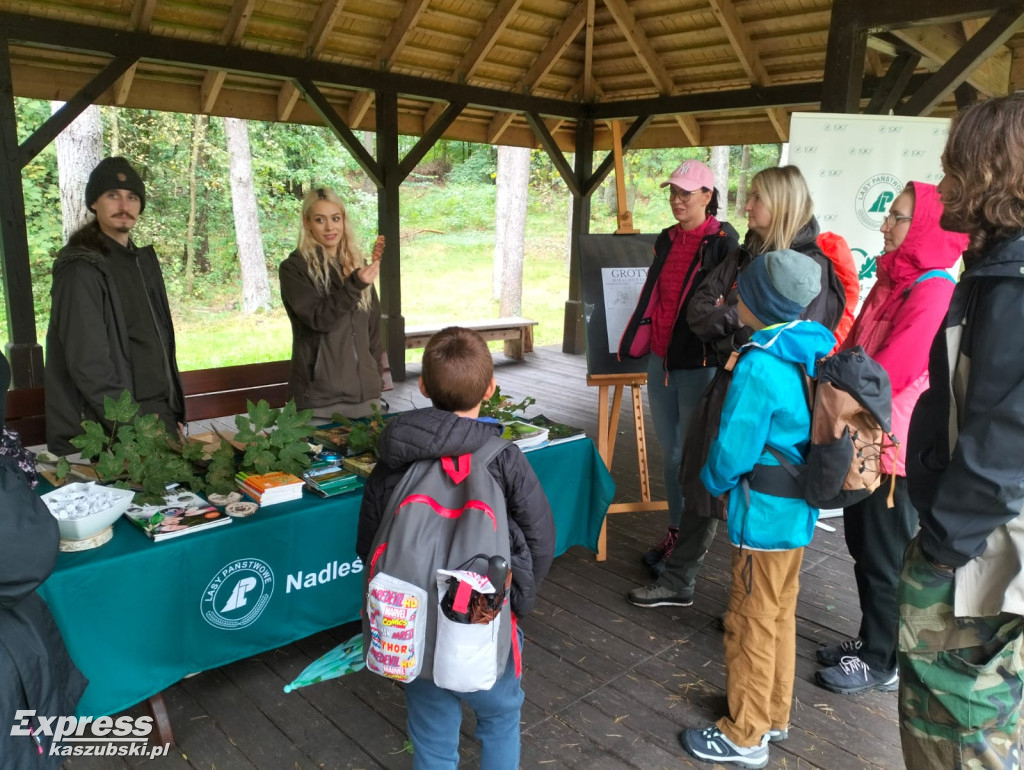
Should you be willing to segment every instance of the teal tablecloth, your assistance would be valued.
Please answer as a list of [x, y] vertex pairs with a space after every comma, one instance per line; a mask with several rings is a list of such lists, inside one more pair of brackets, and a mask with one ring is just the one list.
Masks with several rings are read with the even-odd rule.
[[[155, 544], [126, 520], [115, 523], [113, 540], [92, 551], [60, 554], [55, 571], [39, 591], [52, 610], [74, 661], [91, 682], [77, 709], [80, 716], [97, 716], [119, 712], [166, 688], [189, 673], [213, 668], [269, 650], [358, 618], [362, 592], [362, 566], [354, 552], [360, 493], [325, 499], [304, 495], [303, 500], [266, 507], [249, 519], [238, 519], [225, 526]], [[601, 526], [615, 486], [590, 440], [579, 440], [527, 453], [551, 504], [556, 520], [556, 555], [577, 544], [595, 551]]]

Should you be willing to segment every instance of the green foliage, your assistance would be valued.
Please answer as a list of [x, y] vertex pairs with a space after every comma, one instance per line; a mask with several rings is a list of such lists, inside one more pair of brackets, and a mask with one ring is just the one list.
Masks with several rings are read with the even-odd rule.
[[[198, 491], [202, 491], [204, 486], [195, 466], [170, 444], [162, 423], [156, 414], [138, 415], [139, 406], [132, 399], [129, 390], [124, 390], [116, 401], [109, 397], [104, 397], [104, 419], [111, 424], [109, 435], [100, 423], [88, 420], [82, 423], [84, 433], [70, 440], [72, 444], [79, 449], [83, 458], [93, 460], [95, 469], [102, 480], [118, 480], [118, 486], [128, 487], [129, 482], [143, 491], [135, 496], [138, 502], [160, 502], [168, 484], [176, 482], [183, 483]], [[65, 457], [57, 466], [57, 479], [65, 478], [70, 468]]]
[[490, 417], [502, 422], [509, 422], [517, 419], [516, 412], [523, 412], [537, 400], [529, 395], [517, 403], [510, 398], [503, 395], [498, 385], [490, 398], [482, 402], [480, 412], [480, 417]]
[[371, 414], [369, 418], [351, 419], [339, 413], [332, 414], [332, 421], [351, 428], [347, 438], [349, 448], [352, 454], [360, 454], [371, 451], [377, 457], [377, 446], [380, 435], [384, 428], [385, 418], [377, 404], [372, 404], [371, 409]]
[[274, 470], [282, 470], [299, 476], [310, 464], [306, 438], [314, 431], [310, 423], [313, 410], [297, 410], [294, 401], [289, 401], [282, 409], [270, 408], [268, 403], [261, 399], [257, 404], [247, 401], [247, 414], [235, 416], [237, 431], [235, 439], [246, 446], [241, 469], [261, 474]]

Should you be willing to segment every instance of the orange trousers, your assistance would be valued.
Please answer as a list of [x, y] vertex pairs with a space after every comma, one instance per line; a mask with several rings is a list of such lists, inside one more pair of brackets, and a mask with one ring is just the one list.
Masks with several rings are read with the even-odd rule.
[[732, 576], [724, 639], [729, 715], [720, 719], [716, 725], [736, 746], [749, 747], [758, 745], [768, 730], [788, 728], [794, 681], [796, 634], [795, 613], [803, 548], [781, 551], [758, 551], [733, 547]]

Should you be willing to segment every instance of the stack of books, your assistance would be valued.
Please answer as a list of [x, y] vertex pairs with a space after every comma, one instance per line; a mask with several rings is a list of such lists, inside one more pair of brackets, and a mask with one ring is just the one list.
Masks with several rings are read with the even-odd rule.
[[240, 472], [236, 476], [236, 484], [243, 493], [262, 506], [300, 499], [302, 494], [303, 480], [289, 473], [280, 471], [263, 474], [248, 474]]
[[368, 477], [374, 468], [377, 460], [376, 456], [369, 452], [358, 455], [343, 458], [343, 465], [345, 469], [355, 474], [364, 478]]
[[303, 478], [308, 489], [321, 497], [326, 497], [341, 494], [362, 487], [363, 481], [361, 477], [335, 464], [326, 464], [321, 467], [312, 468], [303, 473]]

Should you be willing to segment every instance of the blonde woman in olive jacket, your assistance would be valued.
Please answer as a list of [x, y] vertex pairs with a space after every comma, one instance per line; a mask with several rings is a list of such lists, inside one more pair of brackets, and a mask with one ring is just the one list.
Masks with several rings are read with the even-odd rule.
[[373, 284], [379, 273], [383, 239], [379, 237], [371, 263], [366, 265], [356, 250], [348, 217], [342, 202], [330, 188], [317, 188], [304, 197], [298, 248], [280, 265], [279, 272], [282, 299], [292, 327], [293, 341], [289, 391], [300, 409], [312, 408], [316, 418], [328, 419], [336, 412], [352, 418], [370, 415], [373, 404], [380, 404], [383, 371], [380, 324], [381, 316], [380, 305]]

